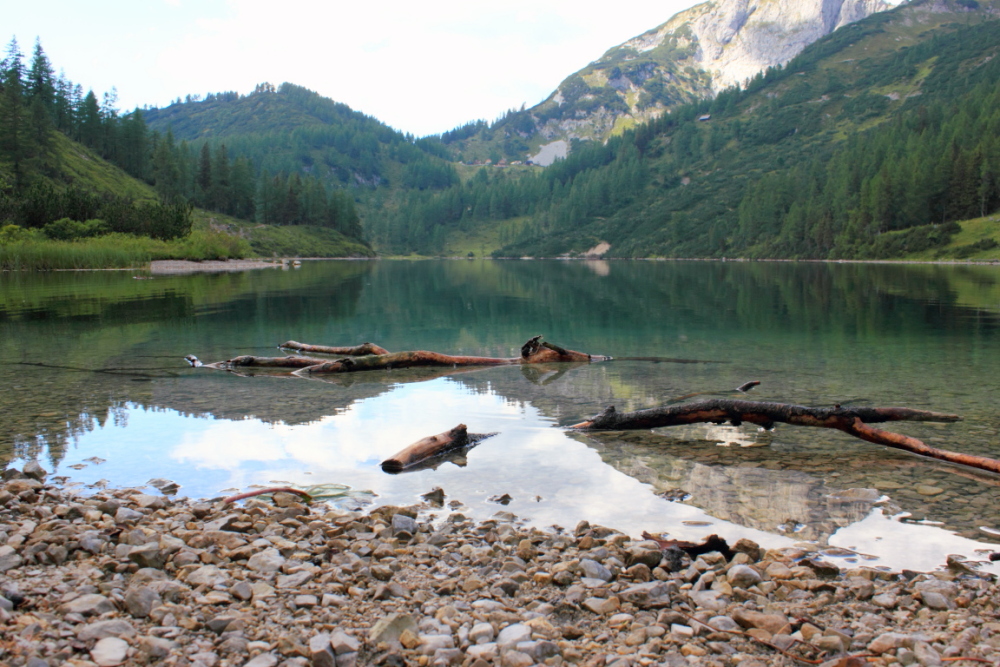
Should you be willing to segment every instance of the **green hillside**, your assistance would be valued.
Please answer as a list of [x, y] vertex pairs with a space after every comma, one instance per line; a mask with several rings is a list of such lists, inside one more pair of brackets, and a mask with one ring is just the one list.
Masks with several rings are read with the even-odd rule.
[[991, 239], [1000, 240], [991, 219], [977, 221], [975, 238], [955, 245], [951, 239], [965, 239], [962, 221], [982, 218], [1000, 209], [1000, 28], [995, 0], [989, 3], [915, 1], [841, 29], [812, 45], [784, 68], [775, 68], [749, 82], [745, 90], [729, 90], [710, 101], [683, 106], [673, 113], [600, 144], [588, 143], [543, 172], [518, 178], [504, 174], [474, 179], [441, 193], [411, 201], [405, 216], [390, 232], [401, 246], [418, 237], [431, 252], [457, 233], [468, 236], [480, 228], [497, 228], [501, 256], [552, 256], [585, 252], [604, 242], [610, 244], [609, 256], [876, 258], [902, 257], [918, 253], [925, 258], [989, 256]]
[[246, 157], [261, 171], [271, 174], [297, 172], [312, 175], [330, 184], [366, 188], [384, 186], [424, 188], [446, 187], [457, 181], [457, 176], [441, 149], [399, 132], [379, 121], [300, 86], [284, 83], [277, 87], [262, 83], [252, 94], [220, 93], [173, 104], [165, 108], [144, 110], [144, 116], [151, 129], [164, 133], [170, 130], [177, 141], [187, 141], [194, 146], [206, 142], [216, 146], [224, 144], [231, 156]]

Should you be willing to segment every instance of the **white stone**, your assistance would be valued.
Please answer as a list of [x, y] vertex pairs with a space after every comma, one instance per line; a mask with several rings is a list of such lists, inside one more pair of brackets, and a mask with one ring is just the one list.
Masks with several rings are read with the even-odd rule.
[[126, 660], [128, 648], [128, 643], [121, 639], [114, 637], [106, 637], [97, 642], [91, 652], [91, 659], [100, 667], [113, 667], [121, 664]]

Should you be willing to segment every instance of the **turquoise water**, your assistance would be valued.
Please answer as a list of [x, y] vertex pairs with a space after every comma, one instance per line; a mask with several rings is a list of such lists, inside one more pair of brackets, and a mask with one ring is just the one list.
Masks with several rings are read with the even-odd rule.
[[[951, 552], [977, 558], [1000, 547], [1000, 524], [991, 513], [998, 477], [918, 458], [849, 438], [838, 432], [781, 425], [775, 431], [704, 425], [654, 431], [585, 435], [563, 429], [614, 404], [620, 411], [654, 406], [691, 392], [725, 392], [749, 380], [762, 381], [749, 397], [814, 405], [842, 404], [899, 405], [957, 413], [965, 419], [957, 425], [901, 424], [892, 427], [939, 447], [1000, 458], [1000, 420], [994, 398], [1000, 373], [1000, 267], [704, 262], [421, 261], [307, 262], [300, 268], [223, 275], [149, 276], [127, 272], [4, 274], [0, 276], [0, 460], [17, 465], [36, 457], [51, 472], [84, 491], [101, 486], [141, 486], [153, 477], [169, 478], [181, 486], [180, 494], [200, 498], [280, 481], [303, 486], [344, 483], [358, 491], [372, 491], [374, 503], [411, 503], [440, 486], [463, 513], [480, 519], [507, 510], [538, 526], [571, 526], [583, 518], [639, 535], [644, 530], [695, 540], [713, 532], [734, 539], [745, 535], [771, 547], [804, 542], [840, 549], [829, 552], [832, 559], [887, 567], [934, 568]], [[456, 354], [515, 356], [523, 342], [535, 334], [571, 349], [617, 357], [613, 362], [441, 371], [383, 371], [315, 380], [265, 373], [251, 376], [190, 368], [182, 361], [192, 353], [208, 363], [242, 354], [278, 355], [275, 345], [290, 340], [344, 346], [371, 340], [392, 351], [423, 348]], [[496, 433], [462, 457], [397, 477], [381, 473], [378, 463], [418, 439], [463, 423], [474, 433]], [[850, 500], [849, 489], [877, 489], [881, 502]], [[505, 507], [489, 499], [508, 494], [513, 500]], [[639, 356], [696, 362], [625, 360]], [[361, 504], [369, 499], [360, 492], [344, 504]]]

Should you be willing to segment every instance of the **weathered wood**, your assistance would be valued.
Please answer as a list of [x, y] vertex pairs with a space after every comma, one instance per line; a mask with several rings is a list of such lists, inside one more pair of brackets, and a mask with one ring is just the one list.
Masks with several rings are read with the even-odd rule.
[[696, 423], [730, 423], [737, 426], [746, 421], [769, 429], [777, 422], [806, 426], [833, 428], [870, 442], [953, 463], [960, 464], [1000, 474], [1000, 461], [984, 457], [954, 452], [931, 447], [916, 438], [875, 428], [867, 424], [894, 421], [912, 421], [945, 423], [960, 421], [960, 416], [900, 407], [848, 407], [816, 408], [790, 404], [726, 399], [713, 399], [681, 405], [651, 409], [627, 413], [618, 413], [612, 405], [596, 417], [570, 427], [582, 430], [618, 430], [647, 429]]
[[353, 356], [380, 355], [389, 354], [388, 350], [369, 342], [359, 345], [351, 347], [343, 347], [329, 346], [305, 344], [294, 341], [288, 341], [278, 346], [281, 349], [289, 349], [308, 353]]
[[610, 357], [589, 354], [565, 349], [556, 345], [541, 341], [541, 336], [535, 336], [522, 346], [520, 357], [506, 358], [449, 355], [428, 351], [408, 351], [328, 361], [296, 371], [295, 375], [303, 376], [313, 374], [342, 373], [426, 366], [484, 366], [530, 364], [561, 362], [588, 362], [609, 360]]
[[426, 437], [410, 445], [390, 458], [381, 463], [382, 470], [391, 473], [398, 473], [417, 465], [423, 461], [433, 457], [439, 456], [447, 452], [470, 444], [470, 438], [465, 424], [460, 424], [450, 430], [433, 436]]
[[203, 367], [226, 370], [244, 367], [265, 368], [305, 368], [325, 361], [319, 358], [295, 356], [275, 357], [264, 357], [248, 355], [243, 355], [225, 361], [208, 364], [203, 364]]

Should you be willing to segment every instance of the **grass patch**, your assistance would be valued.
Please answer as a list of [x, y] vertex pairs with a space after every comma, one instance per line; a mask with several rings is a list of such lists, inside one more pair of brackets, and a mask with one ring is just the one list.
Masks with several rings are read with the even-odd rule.
[[253, 254], [250, 246], [245, 240], [223, 233], [196, 229], [186, 237], [170, 241], [164, 241], [122, 234], [113, 234], [71, 241], [52, 240], [33, 234], [26, 238], [0, 244], [0, 270], [9, 271], [81, 270], [91, 269], [141, 268], [158, 259], [179, 259], [199, 260], [244, 258]]
[[905, 255], [903, 259], [923, 261], [949, 260], [988, 261], [1000, 260], [1000, 215], [992, 215], [959, 222], [961, 230], [952, 235], [948, 243], [939, 248]]
[[243, 229], [254, 252], [263, 257], [371, 257], [375, 254], [369, 247], [332, 229], [310, 226], [269, 226], [260, 225]]

